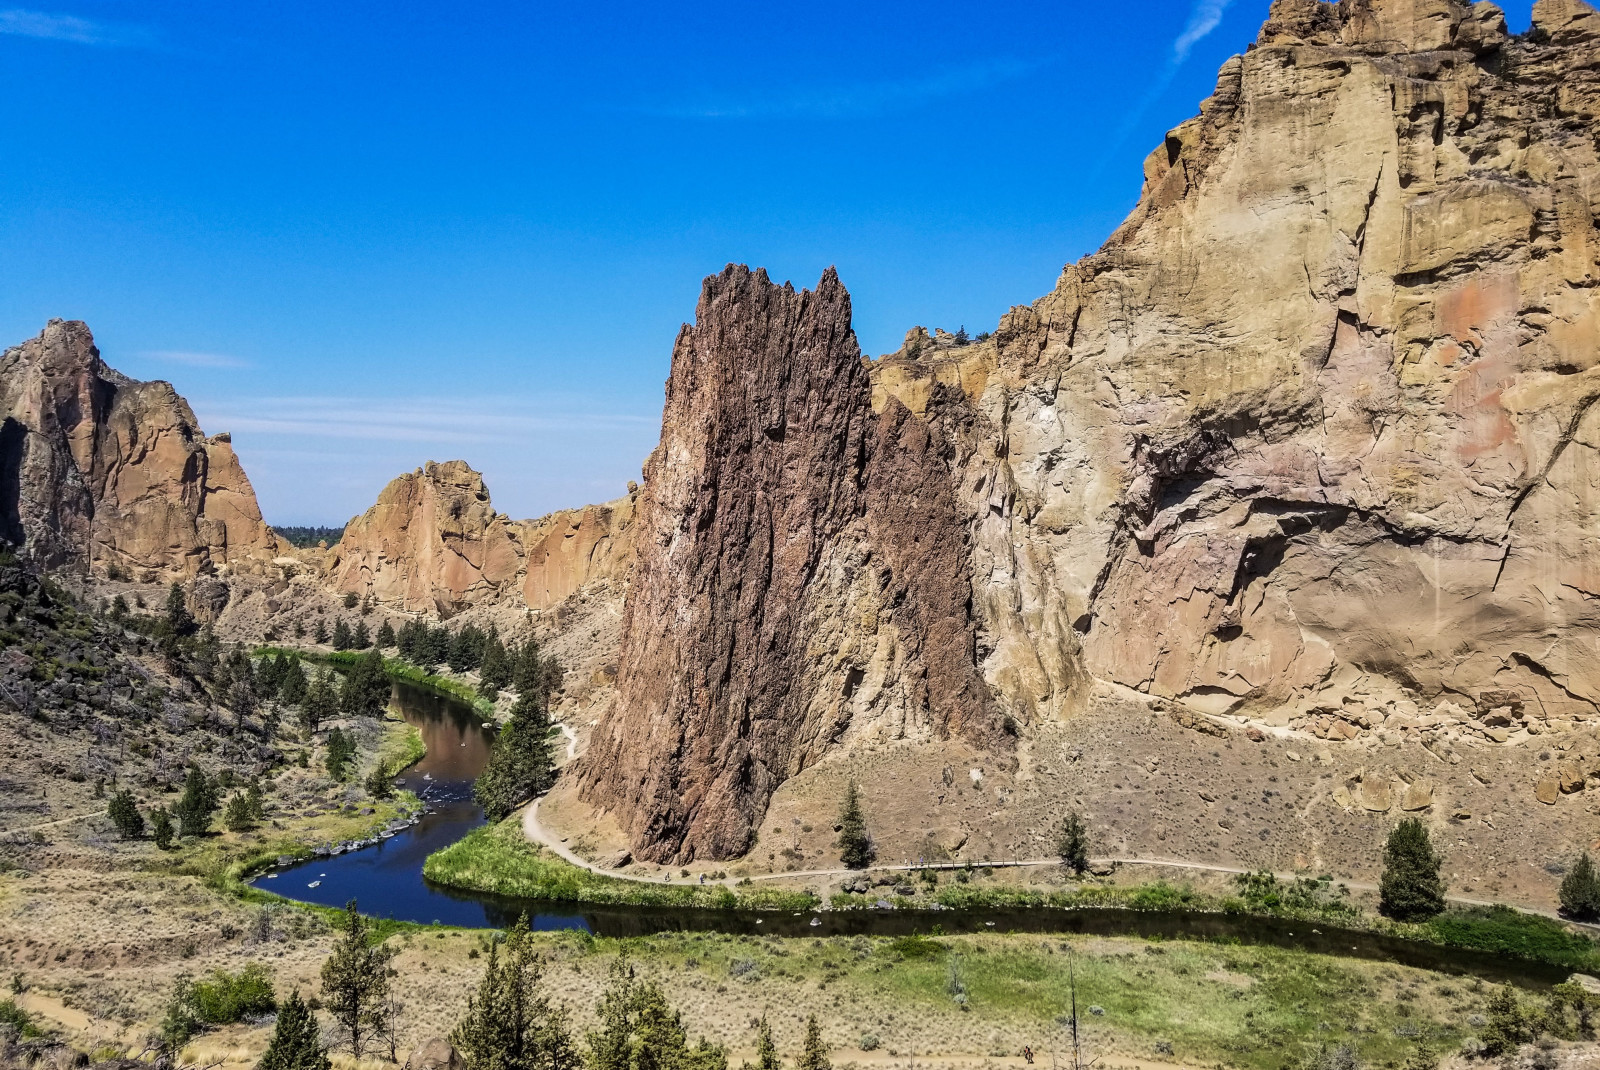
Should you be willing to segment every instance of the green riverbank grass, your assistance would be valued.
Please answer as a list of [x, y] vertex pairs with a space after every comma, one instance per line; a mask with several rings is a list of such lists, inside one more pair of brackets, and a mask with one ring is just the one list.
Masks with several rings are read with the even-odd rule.
[[516, 897], [600, 904], [738, 909], [807, 910], [818, 906], [819, 898], [809, 893], [777, 888], [742, 887], [735, 889], [714, 885], [633, 882], [596, 874], [569, 863], [523, 836], [519, 813], [495, 825], [475, 829], [462, 840], [431, 855], [424, 864], [424, 877], [433, 882], [458, 888]]
[[[1427, 923], [1399, 924], [1364, 910], [1328, 889], [1220, 897], [1161, 881], [1131, 886], [1083, 885], [1071, 890], [1042, 891], [951, 883], [923, 897], [900, 897], [883, 888], [882, 894], [836, 894], [828, 901], [831, 909], [865, 909], [884, 898], [900, 909], [926, 908], [932, 903], [963, 910], [1115, 908], [1139, 911], [1187, 911], [1253, 915], [1319, 923], [1355, 930], [1382, 933], [1414, 941], [1517, 957], [1582, 972], [1600, 971], [1600, 944], [1555, 920], [1502, 907], [1451, 910]], [[600, 904], [728, 909], [814, 910], [820, 900], [809, 892], [755, 885], [725, 886], [624, 881], [585, 870], [526, 840], [517, 815], [496, 825], [483, 827], [427, 858], [423, 875], [436, 884], [514, 897]]]
[[1271, 917], [1389, 935], [1413, 941], [1514, 957], [1588, 973], [1600, 971], [1600, 943], [1555, 919], [1519, 911], [1509, 906], [1454, 908], [1424, 923], [1397, 923], [1363, 908], [1324, 882], [1303, 880], [1292, 886], [1253, 874], [1245, 896], [1219, 896], [1163, 881], [1121, 886], [1086, 884], [1068, 889], [1044, 890], [948, 883], [915, 898], [900, 897], [883, 888], [882, 894], [835, 894], [829, 899], [832, 909], [866, 909], [883, 897], [899, 908], [926, 907], [930, 901], [952, 909], [975, 910], [1107, 908], [1152, 911], [1182, 911]]
[[420, 761], [426, 755], [426, 748], [420, 729], [396, 718], [385, 723], [385, 734], [378, 751], [377, 762], [394, 776]]
[[1456, 947], [1476, 950], [1563, 966], [1576, 972], [1591, 973], [1600, 972], [1600, 944], [1551, 918], [1524, 913], [1505, 906], [1493, 906], [1449, 911], [1421, 925], [1395, 925], [1391, 927], [1395, 935]]

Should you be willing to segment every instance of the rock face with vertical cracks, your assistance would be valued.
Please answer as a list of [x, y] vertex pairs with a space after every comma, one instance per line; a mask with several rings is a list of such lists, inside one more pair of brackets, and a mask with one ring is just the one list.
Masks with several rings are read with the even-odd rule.
[[165, 382], [137, 382], [105, 365], [85, 323], [52, 319], [40, 336], [0, 353], [0, 540], [15, 546], [41, 567], [152, 570], [173, 578], [269, 560], [278, 549], [277, 538], [264, 523], [252, 489], [225, 433], [207, 439], [186, 402]]
[[694, 325], [682, 328], [675, 347], [659, 446], [648, 461], [634, 523], [635, 569], [626, 602], [616, 704], [597, 729], [581, 769], [583, 795], [617, 814], [643, 858], [678, 861], [744, 853], [773, 790], [849, 733], [893, 738], [959, 735], [982, 744], [1001, 737], [997, 714], [977, 672], [965, 544], [935, 423], [917, 420], [900, 405], [874, 415], [870, 381], [851, 327], [849, 297], [831, 268], [813, 293], [774, 284], [761, 272], [733, 266], [705, 281]]
[[1161, 700], [1191, 724], [1230, 711], [1289, 726], [1338, 714], [1349, 723], [1378, 723], [1397, 710], [1519, 707], [1560, 722], [1600, 716], [1600, 199], [1600, 15], [1580, 0], [1538, 0], [1529, 34], [1511, 36], [1497, 7], [1449, 0], [1277, 0], [1252, 50], [1223, 64], [1214, 93], [1147, 158], [1140, 204], [1100, 251], [1065, 269], [1052, 293], [1009, 312], [982, 342], [914, 328], [899, 352], [857, 368], [843, 293], [830, 275], [814, 294], [796, 294], [738, 270], [707, 282], [697, 325], [679, 336], [660, 446], [647, 469], [619, 700], [582, 772], [587, 796], [619, 813], [643, 858], [738, 854], [773, 784], [817, 761], [827, 746], [950, 733], [991, 743], [998, 723], [1027, 736], [1045, 720], [1094, 715], [1098, 697], [1127, 688]]
[[1253, 50], [1222, 65], [1215, 93], [1147, 159], [1141, 203], [1099, 252], [1067, 268], [1052, 293], [1005, 316], [993, 338], [967, 347], [913, 332], [905, 348], [873, 367], [879, 406], [896, 397], [920, 413], [934, 384], [963, 392], [975, 411], [955, 483], [971, 539], [986, 677], [1004, 708], [1023, 723], [1089, 711], [1089, 681], [1107, 681], [1210, 712], [1239, 711], [1284, 723], [1318, 708], [1381, 712], [1392, 703], [1477, 705], [1508, 692], [1549, 718], [1594, 718], [1600, 703], [1600, 548], [1593, 519], [1600, 497], [1600, 130], [1600, 15], [1579, 0], [1539, 0], [1531, 33], [1513, 38], [1495, 6], [1442, 0], [1277, 0]]

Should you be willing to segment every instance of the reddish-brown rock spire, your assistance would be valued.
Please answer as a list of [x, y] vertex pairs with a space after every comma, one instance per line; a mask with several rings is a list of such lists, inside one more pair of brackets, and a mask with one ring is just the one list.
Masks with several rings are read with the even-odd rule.
[[[669, 860], [740, 855], [777, 784], [810, 765], [861, 716], [893, 715], [900, 731], [958, 732], [987, 739], [993, 719], [975, 669], [964, 554], [945, 471], [924, 427], [899, 408], [882, 426], [871, 410], [871, 387], [851, 326], [850, 298], [831, 268], [813, 293], [771, 283], [763, 272], [732, 266], [705, 281], [694, 324], [679, 332], [667, 391], [661, 443], [648, 462], [635, 525], [637, 562], [625, 614], [617, 703], [597, 732], [581, 773], [584, 796], [618, 814], [640, 857]], [[865, 690], [871, 650], [899, 649], [891, 676], [879, 669]], [[952, 548], [947, 560], [918, 561], [918, 553], [937, 545]]]

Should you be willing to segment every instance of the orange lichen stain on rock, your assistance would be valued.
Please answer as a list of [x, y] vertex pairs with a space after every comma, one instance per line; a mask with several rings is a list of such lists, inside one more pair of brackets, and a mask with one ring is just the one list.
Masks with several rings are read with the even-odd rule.
[[1516, 272], [1470, 277], [1440, 299], [1435, 320], [1437, 332], [1459, 341], [1470, 342], [1476, 349], [1485, 346], [1483, 332], [1492, 325], [1506, 323], [1515, 316], [1520, 304], [1520, 287]]
[[1461, 417], [1455, 449], [1456, 455], [1462, 462], [1470, 465], [1484, 456], [1509, 447], [1521, 452], [1517, 432], [1502, 402], [1502, 394], [1513, 378], [1513, 371], [1506, 356], [1484, 357], [1467, 369], [1451, 394], [1449, 410]]
[[1452, 367], [1470, 347], [1479, 357], [1464, 369], [1449, 397], [1449, 411], [1461, 417], [1455, 449], [1458, 459], [1467, 464], [1508, 447], [1521, 452], [1516, 430], [1502, 402], [1502, 391], [1514, 381], [1516, 373], [1514, 341], [1507, 327], [1512, 325], [1521, 301], [1517, 274], [1510, 272], [1468, 278], [1440, 299], [1434, 323], [1443, 343], [1437, 351], [1441, 366]]

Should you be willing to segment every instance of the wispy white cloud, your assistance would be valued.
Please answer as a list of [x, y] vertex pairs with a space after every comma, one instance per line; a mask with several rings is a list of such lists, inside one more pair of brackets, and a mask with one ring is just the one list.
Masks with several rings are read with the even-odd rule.
[[1189, 17], [1182, 31], [1174, 38], [1169, 59], [1152, 81], [1141, 100], [1126, 115], [1115, 137], [1105, 148], [1096, 167], [1097, 173], [1123, 144], [1148, 111], [1168, 90], [1194, 47], [1216, 29], [1233, 0], [1194, 0], [1190, 9]]
[[1180, 64], [1186, 59], [1193, 46], [1214, 31], [1221, 21], [1223, 15], [1234, 0], [1196, 0], [1191, 10], [1189, 21], [1173, 43], [1173, 63]]
[[247, 403], [229, 402], [200, 406], [206, 428], [294, 438], [470, 444], [499, 443], [551, 432], [644, 430], [660, 422], [657, 414], [602, 411], [576, 401], [541, 399], [380, 399], [316, 396], [249, 399]]
[[180, 364], [195, 367], [226, 369], [237, 369], [253, 367], [252, 362], [233, 356], [202, 352], [171, 350], [155, 350], [142, 352], [143, 357], [160, 362]]
[[101, 47], [133, 47], [154, 44], [154, 36], [149, 30], [139, 27], [102, 23], [67, 14], [49, 13], [20, 8], [0, 8], [0, 34], [27, 37]]
[[920, 78], [869, 82], [823, 88], [796, 88], [690, 102], [646, 104], [637, 110], [670, 118], [709, 119], [768, 118], [831, 118], [868, 117], [908, 109], [933, 100], [975, 92], [1028, 75], [1048, 61], [999, 58], [951, 67]]
[[243, 394], [192, 398], [201, 426], [211, 433], [228, 431], [267, 515], [279, 521], [317, 523], [361, 513], [392, 478], [429, 460], [462, 459], [483, 473], [493, 491], [495, 508], [517, 516], [537, 516], [556, 509], [619, 496], [628, 480], [639, 478], [640, 464], [658, 440], [660, 408], [641, 404], [635, 411], [604, 398], [576, 393], [543, 392], [530, 394], [379, 397], [358, 394], [258, 397]]

